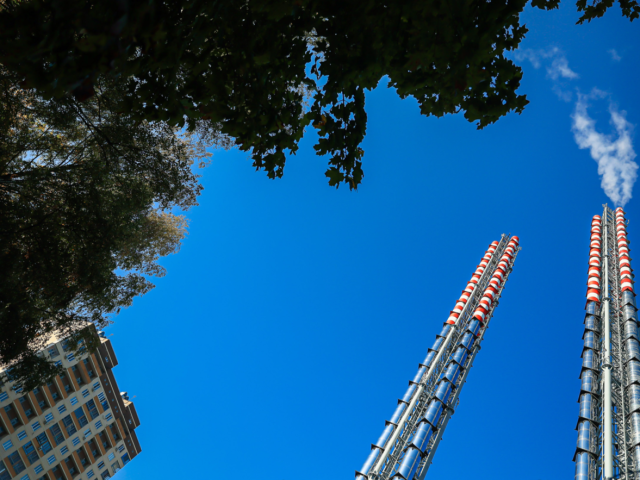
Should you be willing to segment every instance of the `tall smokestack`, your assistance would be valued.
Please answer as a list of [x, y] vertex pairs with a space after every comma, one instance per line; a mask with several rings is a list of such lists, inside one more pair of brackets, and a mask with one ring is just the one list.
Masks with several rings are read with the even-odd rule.
[[591, 227], [590, 250], [583, 339], [582, 366], [580, 375], [581, 385], [579, 397], [578, 440], [574, 456], [576, 480], [622, 479], [626, 480], [637, 479], [640, 472], [640, 344], [638, 340], [638, 320], [626, 228], [627, 222], [621, 207], [614, 212], [605, 204], [602, 216], [593, 216]]
[[488, 248], [449, 316], [413, 380], [409, 382], [408, 388], [390, 419], [385, 422], [385, 429], [376, 443], [371, 445], [371, 452], [361, 469], [356, 472], [356, 480], [385, 480], [389, 479], [422, 480], [427, 472], [475, 358], [489, 322], [497, 305], [520, 248], [518, 237], [503, 236], [500, 241], [494, 241]]

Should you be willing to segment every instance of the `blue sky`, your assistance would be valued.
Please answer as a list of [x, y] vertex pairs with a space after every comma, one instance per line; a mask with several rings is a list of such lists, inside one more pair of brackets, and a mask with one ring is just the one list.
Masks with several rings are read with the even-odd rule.
[[[169, 274], [156, 282], [158, 287], [121, 314], [108, 330], [121, 365], [114, 371], [121, 387], [134, 398], [142, 423], [138, 433], [144, 452], [117, 475], [122, 479], [198, 478], [207, 480], [227, 478], [273, 480], [353, 478], [380, 432], [490, 242], [509, 232], [520, 237], [522, 249], [428, 477], [442, 477], [542, 480], [572, 477], [588, 255], [590, 219], [607, 201], [591, 150], [598, 159], [629, 165], [637, 145], [632, 128], [640, 124], [639, 78], [640, 29], [621, 17], [618, 5], [592, 24], [577, 26], [575, 5], [566, 2], [560, 11], [526, 10], [523, 19], [530, 29], [518, 57], [525, 73], [521, 89], [531, 102], [522, 115], [512, 114], [479, 132], [460, 115], [439, 119], [420, 116], [415, 100], [401, 100], [383, 84], [367, 95], [368, 128], [365, 142], [364, 181], [358, 192], [328, 187], [324, 175], [326, 160], [313, 154], [314, 132], [308, 133], [297, 155], [288, 160], [284, 179], [273, 181], [253, 169], [246, 155], [238, 151], [216, 152], [202, 179], [205, 189], [198, 207], [189, 212], [191, 229], [180, 253], [163, 260]], [[639, 239], [637, 198], [628, 200], [629, 240]], [[623, 119], [618, 131], [610, 124], [611, 112]]]

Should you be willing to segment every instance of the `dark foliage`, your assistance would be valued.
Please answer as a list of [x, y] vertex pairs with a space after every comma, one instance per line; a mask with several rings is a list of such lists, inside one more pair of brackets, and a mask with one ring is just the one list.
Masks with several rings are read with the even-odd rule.
[[[516, 93], [523, 72], [503, 54], [516, 48], [527, 30], [518, 21], [526, 0], [472, 0], [408, 2], [346, 1], [230, 1], [152, 2], [136, 0], [97, 3], [83, 0], [8, 1], [0, 16], [0, 63], [21, 75], [23, 84], [55, 98], [70, 91], [81, 101], [94, 96], [96, 78], [103, 73], [127, 78], [126, 97], [121, 108], [137, 119], [160, 120], [192, 129], [199, 118], [221, 123], [222, 132], [232, 138], [241, 149], [250, 151], [255, 165], [273, 178], [282, 176], [286, 153], [295, 153], [306, 126], [312, 123], [322, 137], [315, 147], [318, 155], [329, 155], [328, 183], [337, 186], [343, 182], [353, 189], [363, 180], [361, 143], [366, 132], [365, 89], [374, 88], [385, 75], [401, 97], [412, 96], [418, 100], [422, 114], [439, 116], [460, 112], [481, 129], [511, 111], [521, 112], [528, 100]], [[309, 112], [303, 110], [303, 92], [316, 91]]]
[[116, 312], [153, 287], [147, 277], [163, 275], [164, 271], [156, 262], [159, 257], [176, 251], [185, 233], [185, 220], [169, 212], [175, 207], [186, 209], [195, 204], [201, 188], [192, 169], [193, 161], [204, 154], [188, 137], [180, 136], [177, 129], [160, 122], [139, 121], [121, 112], [122, 84], [96, 79], [96, 95], [82, 102], [69, 95], [50, 101], [18, 86], [16, 76], [0, 68], [2, 99], [0, 106], [0, 272], [0, 364], [23, 362], [14, 366], [14, 372], [30, 372], [36, 377], [51, 375], [53, 367], [35, 356], [51, 334], [68, 335], [91, 346], [91, 338], [80, 332], [90, 321], [99, 327], [108, 323], [107, 315]]

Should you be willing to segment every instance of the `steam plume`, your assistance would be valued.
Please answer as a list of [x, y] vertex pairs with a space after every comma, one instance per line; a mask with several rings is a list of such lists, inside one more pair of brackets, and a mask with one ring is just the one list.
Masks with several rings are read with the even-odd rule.
[[590, 149], [591, 157], [598, 163], [598, 172], [601, 177], [601, 185], [608, 197], [618, 206], [624, 206], [632, 197], [632, 189], [637, 177], [638, 165], [633, 161], [636, 155], [632, 145], [631, 134], [633, 126], [626, 119], [626, 112], [617, 110], [613, 103], [609, 103], [610, 122], [615, 129], [615, 135], [606, 135], [596, 131], [595, 122], [589, 115], [587, 110], [589, 99], [603, 98], [607, 95], [603, 92], [595, 89], [588, 95], [578, 94], [578, 99], [572, 118], [572, 128], [577, 145], [582, 149]]

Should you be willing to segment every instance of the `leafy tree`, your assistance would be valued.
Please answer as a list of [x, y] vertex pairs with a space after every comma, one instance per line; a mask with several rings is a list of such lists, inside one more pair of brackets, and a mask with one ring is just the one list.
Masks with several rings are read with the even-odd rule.
[[[602, 17], [607, 10], [613, 5], [614, 0], [592, 0], [590, 4], [585, 0], [577, 0], [576, 4], [578, 12], [583, 12], [579, 18], [577, 23], [582, 25], [585, 21], [589, 22], [596, 18]], [[623, 15], [632, 21], [640, 16], [640, 5], [637, 0], [618, 0]], [[544, 9], [553, 9], [558, 8], [560, 4], [560, 0], [532, 0], [532, 5]]]
[[[282, 176], [286, 153], [295, 153], [306, 126], [312, 123], [321, 137], [315, 147], [319, 155], [329, 155], [329, 185], [347, 184], [353, 189], [363, 180], [361, 143], [366, 132], [365, 89], [374, 88], [385, 74], [402, 99], [410, 95], [418, 101], [422, 114], [439, 116], [459, 112], [481, 129], [511, 111], [521, 112], [528, 100], [516, 93], [523, 73], [504, 53], [517, 47], [527, 31], [518, 21], [527, 0], [426, 0], [421, 2], [364, 0], [350, 1], [339, 0], [163, 1], [124, 0], [119, 2], [93, 2], [89, 0], [0, 0], [0, 63], [20, 74], [24, 85], [38, 89], [44, 96], [59, 96], [70, 90], [79, 100], [95, 95], [95, 79], [101, 74], [120, 75], [128, 80], [124, 108], [138, 119], [161, 120], [193, 130], [199, 118], [221, 123], [222, 132], [234, 139], [241, 150], [250, 151], [256, 168], [265, 170], [270, 178]], [[577, 1], [582, 21], [601, 16], [614, 0]], [[636, 19], [639, 8], [636, 0], [619, 0], [625, 16]], [[305, 114], [300, 86], [316, 92], [310, 110]], [[533, 0], [533, 6], [556, 9], [560, 0]]]
[[[282, 176], [286, 153], [295, 153], [306, 126], [311, 123], [318, 131], [317, 154], [329, 156], [329, 185], [345, 183], [354, 189], [363, 179], [361, 143], [366, 132], [365, 89], [374, 88], [385, 74], [400, 96], [417, 98], [422, 114], [439, 116], [460, 112], [481, 129], [511, 111], [521, 112], [528, 101], [516, 92], [523, 72], [503, 53], [516, 48], [527, 30], [518, 21], [526, 0], [474, 0], [407, 2], [296, 0], [153, 2], [137, 0], [95, 3], [85, 0], [6, 0], [0, 15], [0, 63], [23, 76], [23, 84], [54, 98], [71, 90], [79, 100], [94, 96], [96, 75], [110, 73], [127, 79], [124, 109], [138, 119], [161, 120], [193, 130], [199, 118], [220, 123], [222, 132], [235, 140], [240, 149], [251, 152], [255, 167], [266, 171], [271, 178]], [[310, 110], [305, 114], [300, 86], [315, 92]]]
[[[201, 188], [192, 167], [195, 160], [206, 161], [204, 146], [195, 135], [181, 135], [179, 129], [163, 123], [136, 119], [123, 111], [121, 104], [126, 86], [114, 79], [96, 78], [96, 94], [82, 103], [69, 94], [53, 100], [44, 99], [31, 90], [20, 88], [16, 76], [0, 67], [1, 100], [0, 105], [0, 319], [0, 364], [14, 364], [11, 376], [30, 389], [55, 373], [56, 367], [35, 354], [51, 334], [71, 335], [74, 348], [95, 348], [95, 339], [85, 327], [89, 321], [102, 328], [109, 322], [109, 315], [130, 304], [135, 296], [148, 292], [153, 286], [148, 277], [163, 276], [165, 271], [157, 262], [160, 257], [177, 251], [186, 233], [187, 219], [171, 212], [177, 209], [186, 210], [195, 204]], [[200, 130], [211, 137], [216, 136], [208, 121]]]

